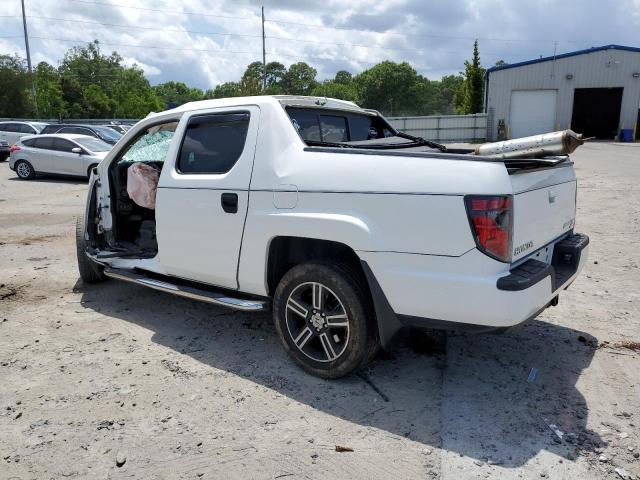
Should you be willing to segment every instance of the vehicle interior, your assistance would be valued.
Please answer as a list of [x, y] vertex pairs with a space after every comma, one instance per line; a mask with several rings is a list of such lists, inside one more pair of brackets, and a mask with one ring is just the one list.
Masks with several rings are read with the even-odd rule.
[[[102, 256], [115, 256], [135, 258], [152, 258], [157, 254], [156, 225], [155, 209], [139, 205], [130, 196], [127, 187], [131, 166], [137, 163], [141, 163], [150, 167], [156, 171], [155, 179], [156, 184], [178, 123], [175, 121], [151, 126], [132, 140], [129, 144], [109, 166], [109, 174], [111, 190], [113, 225], [113, 235], [109, 242], [110, 252]], [[150, 178], [149, 182], [154, 183]]]

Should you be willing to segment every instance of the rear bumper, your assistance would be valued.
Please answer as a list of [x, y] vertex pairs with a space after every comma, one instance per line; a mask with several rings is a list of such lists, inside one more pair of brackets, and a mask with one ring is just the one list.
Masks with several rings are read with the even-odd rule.
[[578, 271], [582, 254], [589, 244], [589, 236], [582, 234], [573, 234], [554, 245], [552, 262], [548, 264], [535, 259], [531, 259], [510, 270], [510, 274], [498, 279], [496, 285], [499, 290], [512, 291], [518, 291], [527, 289], [546, 278], [550, 276], [553, 292], [561, 287]]
[[[588, 257], [588, 238], [584, 235], [574, 235], [548, 247], [553, 249], [553, 259], [550, 265], [533, 260], [543, 265], [530, 264], [509, 270], [509, 265], [493, 260], [475, 249], [459, 257], [442, 257], [381, 252], [372, 253], [358, 252], [370, 270], [369, 283], [377, 282], [379, 287], [378, 295], [383, 295], [393, 316], [380, 314], [376, 305], [379, 327], [381, 331], [392, 332], [404, 326], [461, 330], [487, 331], [508, 329], [536, 316], [554, 301], [560, 291], [572, 282], [583, 267]], [[390, 334], [380, 333], [383, 345], [389, 340]], [[388, 328], [388, 322], [394, 323], [394, 328]], [[376, 302], [375, 291], [371, 288]]]

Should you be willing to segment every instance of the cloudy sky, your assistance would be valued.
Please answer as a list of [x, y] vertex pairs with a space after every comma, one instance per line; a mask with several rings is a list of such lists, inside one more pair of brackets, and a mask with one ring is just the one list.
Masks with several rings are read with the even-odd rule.
[[[265, 6], [267, 62], [277, 60], [287, 65], [304, 60], [316, 68], [320, 79], [331, 77], [341, 68], [356, 73], [382, 60], [409, 61], [421, 74], [433, 79], [462, 70], [464, 59], [470, 56], [473, 39], [479, 38], [482, 65], [491, 66], [500, 58], [510, 63], [562, 52], [614, 43], [640, 47], [640, 0], [561, 0], [331, 0], [25, 0], [33, 63], [46, 61], [56, 66], [68, 48], [98, 39], [107, 52], [117, 50], [127, 61], [141, 66], [152, 84], [175, 79], [205, 89], [226, 81], [237, 80], [249, 62], [262, 59], [260, 5]], [[19, 0], [2, 0], [0, 14], [0, 53], [25, 55]]]

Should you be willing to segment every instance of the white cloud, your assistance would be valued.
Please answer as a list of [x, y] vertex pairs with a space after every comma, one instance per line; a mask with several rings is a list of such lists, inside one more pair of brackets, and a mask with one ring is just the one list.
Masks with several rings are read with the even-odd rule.
[[[640, 25], [640, 0], [621, 0], [615, 5], [599, 0], [543, 0], [536, 2], [501, 0], [389, 0], [384, 2], [331, 0], [264, 0], [267, 22], [267, 61], [278, 60], [286, 65], [303, 60], [317, 68], [320, 78], [332, 77], [339, 68], [356, 73], [382, 60], [408, 61], [421, 73], [432, 78], [460, 71], [466, 58], [470, 56], [473, 39], [479, 38], [481, 59], [486, 67], [501, 59], [512, 62], [553, 54], [555, 40], [559, 52], [612, 43], [637, 45], [637, 30]], [[127, 0], [40, 0], [27, 2], [33, 62], [57, 63], [71, 46], [98, 39], [107, 53], [116, 50], [128, 61], [140, 65], [153, 83], [176, 80], [203, 88], [239, 78], [249, 62], [261, 59], [260, 1], [256, 0], [143, 0], [134, 3]], [[0, 38], [0, 47], [0, 53], [24, 53], [20, 18], [0, 18]], [[2, 14], [19, 15], [19, 9], [14, 5]]]
[[131, 57], [123, 57], [123, 64], [129, 67], [135, 65], [143, 70], [144, 74], [147, 76], [156, 76], [161, 74], [162, 70], [155, 66], [147, 64], [136, 59]]

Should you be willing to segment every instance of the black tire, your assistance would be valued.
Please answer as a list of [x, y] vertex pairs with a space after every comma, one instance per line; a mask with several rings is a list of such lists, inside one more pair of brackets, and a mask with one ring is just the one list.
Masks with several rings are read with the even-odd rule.
[[[287, 354], [306, 372], [322, 378], [332, 379], [342, 377], [360, 369], [371, 359], [379, 344], [376, 321], [364, 281], [348, 267], [316, 262], [296, 265], [283, 276], [274, 294], [273, 317], [278, 335]], [[316, 306], [314, 298], [323, 298]]]
[[102, 266], [97, 264], [87, 257], [85, 253], [88, 244], [84, 237], [84, 216], [82, 215], [76, 218], [76, 244], [78, 268], [80, 276], [84, 283], [96, 283], [105, 281], [107, 278], [104, 274]]
[[9, 154], [0, 154], [0, 162], [3, 162], [8, 160], [9, 158]]
[[36, 173], [32, 165], [28, 162], [24, 160], [18, 160], [14, 166], [17, 176], [21, 179], [25, 180], [29, 180], [35, 178]]
[[91, 164], [87, 170], [87, 179], [90, 179], [92, 171], [98, 165], [97, 163], [95, 164]]

